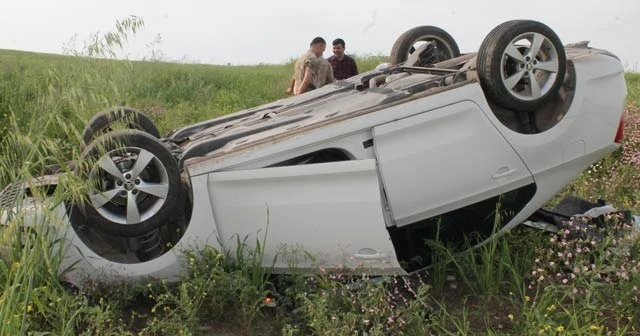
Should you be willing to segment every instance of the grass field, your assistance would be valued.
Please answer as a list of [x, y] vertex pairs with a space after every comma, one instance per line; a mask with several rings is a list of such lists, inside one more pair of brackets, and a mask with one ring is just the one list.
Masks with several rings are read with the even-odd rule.
[[[17, 228], [20, 218], [3, 231], [0, 270], [0, 335], [431, 335], [640, 335], [640, 244], [629, 224], [612, 216], [610, 228], [599, 241], [567, 239], [571, 232], [553, 235], [521, 227], [477, 250], [459, 253], [440, 248], [434, 268], [410, 277], [345, 279], [340, 273], [311, 276], [266, 277], [248, 260], [233, 265], [216, 250], [195, 251], [185, 258], [189, 271], [179, 283], [153, 282], [136, 285], [99, 284], [78, 291], [61, 284], [58, 269], [60, 254], [46, 235], [33, 236]], [[46, 165], [78, 158], [80, 135], [87, 120], [103, 108], [124, 103], [147, 111], [163, 134], [177, 127], [282, 98], [292, 70], [292, 64], [237, 67], [149, 62], [131, 62], [8, 51], [0, 51], [0, 187], [20, 177], [36, 174]], [[626, 74], [628, 89], [624, 147], [592, 166], [561, 192], [591, 199], [605, 198], [614, 205], [640, 213], [640, 74]], [[381, 58], [358, 58], [359, 68], [364, 71], [375, 67]], [[279, 302], [276, 308], [263, 308], [264, 294], [269, 289]]]

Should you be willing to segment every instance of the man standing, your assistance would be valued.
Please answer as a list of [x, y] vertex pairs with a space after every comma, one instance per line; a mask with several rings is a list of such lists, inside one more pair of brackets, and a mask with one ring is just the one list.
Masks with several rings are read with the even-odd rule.
[[322, 56], [326, 48], [326, 41], [321, 37], [316, 37], [311, 41], [309, 50], [297, 59], [294, 69], [294, 73], [289, 86], [286, 91], [287, 94], [292, 94], [299, 95], [308, 91], [318, 88], [335, 81], [332, 70], [330, 65]]
[[345, 54], [345, 44], [344, 39], [338, 38], [333, 41], [333, 53], [334, 55], [329, 58], [328, 61], [331, 65], [333, 69], [333, 75], [336, 80], [340, 80], [348, 78], [354, 76], [358, 74], [357, 66], [355, 60], [351, 57]]

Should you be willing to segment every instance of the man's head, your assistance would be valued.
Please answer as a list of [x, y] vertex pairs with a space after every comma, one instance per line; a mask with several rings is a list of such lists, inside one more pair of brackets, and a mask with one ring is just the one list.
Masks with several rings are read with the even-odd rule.
[[345, 47], [345, 43], [343, 39], [339, 38], [333, 40], [333, 53], [338, 59], [342, 59], [344, 56]]
[[318, 57], [322, 56], [326, 48], [326, 44], [325, 40], [321, 37], [316, 37], [311, 41], [310, 46], [310, 50]]

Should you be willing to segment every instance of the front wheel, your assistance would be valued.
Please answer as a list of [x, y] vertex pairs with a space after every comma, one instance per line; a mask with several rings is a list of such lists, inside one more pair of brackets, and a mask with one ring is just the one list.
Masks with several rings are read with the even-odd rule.
[[123, 130], [109, 133], [95, 140], [87, 147], [81, 156], [80, 162], [75, 171], [90, 182], [86, 200], [78, 206], [86, 218], [86, 223], [104, 232], [123, 237], [132, 237], [146, 234], [157, 228], [174, 216], [176, 211], [184, 211], [183, 207], [185, 195], [182, 191], [178, 165], [171, 153], [156, 139], [148, 134], [138, 130]]

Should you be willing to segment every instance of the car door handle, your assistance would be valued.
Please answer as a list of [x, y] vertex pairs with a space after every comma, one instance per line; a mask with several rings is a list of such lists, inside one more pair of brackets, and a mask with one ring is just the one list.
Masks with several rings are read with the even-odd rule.
[[491, 177], [494, 179], [498, 179], [506, 177], [513, 174], [517, 172], [517, 169], [513, 168], [509, 169], [511, 168], [505, 166], [500, 168], [496, 171], [496, 173]]
[[365, 249], [360, 249], [357, 253], [353, 255], [356, 259], [369, 260], [375, 260], [380, 259], [384, 257], [384, 253], [377, 252], [373, 249], [367, 248], [363, 248]]
[[383, 258], [383, 254], [381, 253], [376, 253], [374, 254], [354, 254], [354, 256], [356, 259], [369, 260], [377, 260]]

